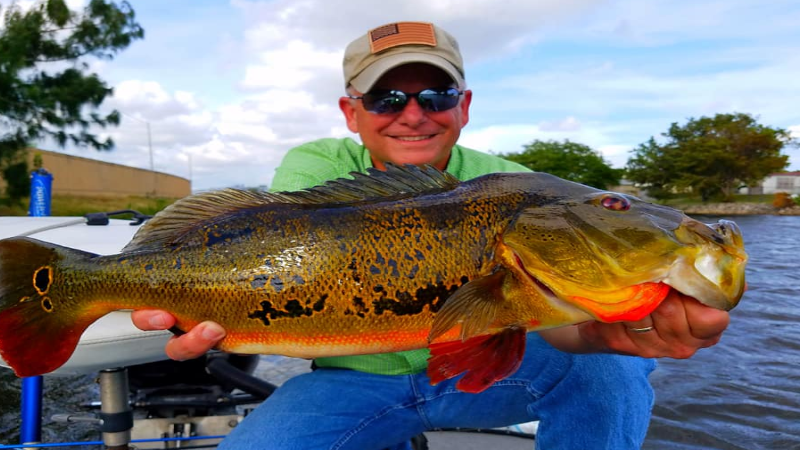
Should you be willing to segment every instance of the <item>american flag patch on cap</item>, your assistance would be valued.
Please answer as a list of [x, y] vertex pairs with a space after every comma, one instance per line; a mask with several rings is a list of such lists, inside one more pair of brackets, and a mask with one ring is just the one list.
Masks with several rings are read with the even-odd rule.
[[399, 23], [388, 24], [369, 31], [370, 50], [373, 54], [393, 47], [411, 44], [436, 46], [437, 42], [433, 26], [432, 24], [423, 22], [397, 22]]

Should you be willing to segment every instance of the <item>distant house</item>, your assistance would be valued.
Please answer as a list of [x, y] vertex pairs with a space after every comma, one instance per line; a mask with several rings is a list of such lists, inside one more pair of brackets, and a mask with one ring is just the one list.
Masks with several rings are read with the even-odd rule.
[[743, 193], [752, 194], [773, 194], [779, 192], [785, 192], [793, 195], [800, 194], [800, 171], [784, 172], [771, 174], [764, 179], [760, 186], [754, 186], [743, 189]]

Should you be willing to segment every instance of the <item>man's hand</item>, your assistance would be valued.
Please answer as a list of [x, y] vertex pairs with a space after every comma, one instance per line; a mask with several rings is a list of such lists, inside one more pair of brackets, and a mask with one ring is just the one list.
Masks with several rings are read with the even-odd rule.
[[[657, 357], [669, 357], [679, 359], [689, 358], [699, 350], [716, 344], [729, 323], [729, 316], [727, 312], [702, 305], [694, 299], [683, 295], [672, 290], [665, 300], [651, 314], [639, 321], [615, 323], [587, 322], [571, 327], [565, 327], [541, 332], [542, 337], [555, 347], [563, 351], [578, 353], [608, 352], [652, 358]], [[637, 332], [631, 329], [645, 329], [652, 327], [651, 331]]]
[[[207, 321], [199, 324], [182, 336], [173, 336], [166, 345], [165, 352], [171, 359], [179, 361], [200, 357], [215, 346], [226, 335], [225, 331], [218, 323]], [[144, 331], [165, 330], [175, 325], [176, 319], [169, 313], [157, 310], [139, 310], [132, 313], [132, 320], [135, 326]]]

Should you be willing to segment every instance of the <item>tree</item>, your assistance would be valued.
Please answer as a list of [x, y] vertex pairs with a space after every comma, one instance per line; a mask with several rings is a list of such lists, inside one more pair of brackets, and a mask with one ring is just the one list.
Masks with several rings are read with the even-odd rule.
[[691, 119], [683, 126], [673, 123], [667, 133], [662, 134], [666, 139], [665, 144], [658, 144], [653, 137], [633, 151], [626, 167], [628, 177], [633, 181], [649, 186], [649, 194], [662, 199], [675, 191], [696, 193], [704, 202], [716, 196], [729, 201], [737, 188], [743, 185], [753, 185], [763, 180], [768, 174], [784, 169], [788, 163], [788, 156], [780, 153], [784, 146], [797, 144], [786, 130], [768, 127], [757, 123], [756, 119], [745, 113], [718, 114], [712, 118], [706, 117]]
[[[134, 13], [129, 4], [124, 2], [119, 5], [101, 0], [91, 0], [81, 13], [71, 11], [64, 0], [41, 0], [25, 11], [14, 3], [0, 12], [4, 20], [0, 33], [0, 169], [9, 183], [27, 180], [27, 176], [9, 175], [9, 171], [27, 171], [27, 164], [20, 165], [25, 148], [35, 141], [49, 137], [62, 146], [68, 143], [103, 150], [113, 149], [113, 141], [109, 138], [102, 140], [88, 130], [93, 126], [118, 125], [120, 117], [117, 110], [102, 116], [97, 108], [112, 91], [95, 73], [88, 73], [87, 57], [110, 59], [134, 40], [144, 37], [143, 29], [134, 21]], [[10, 186], [7, 193], [12, 196], [19, 195], [19, 187]]]
[[619, 184], [623, 171], [609, 166], [598, 152], [585, 145], [564, 140], [564, 142], [536, 140], [524, 146], [522, 153], [512, 153], [498, 155], [504, 158], [521, 164], [535, 171], [546, 172], [562, 178], [602, 189], [607, 189], [611, 186]]

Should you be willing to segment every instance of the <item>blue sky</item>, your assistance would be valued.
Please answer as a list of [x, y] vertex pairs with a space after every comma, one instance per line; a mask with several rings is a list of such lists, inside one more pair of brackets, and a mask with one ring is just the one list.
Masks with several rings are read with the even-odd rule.
[[[150, 122], [155, 170], [190, 178], [195, 190], [237, 185], [268, 185], [283, 155], [292, 146], [321, 137], [350, 136], [336, 104], [342, 92], [341, 57], [346, 44], [369, 29], [395, 20], [434, 21], [459, 39], [466, 63], [467, 83], [474, 93], [470, 122], [462, 133], [460, 144], [489, 152], [514, 152], [535, 139], [568, 139], [597, 149], [613, 166], [623, 167], [634, 147], [666, 131], [671, 123], [718, 113], [745, 112], [758, 117], [761, 124], [787, 129], [800, 138], [800, 2], [784, 0], [626, 0], [522, 0], [292, 1], [130, 0], [146, 35], [111, 61], [91, 61], [91, 68], [115, 88], [115, 96], [103, 106], [123, 112], [123, 124], [110, 132], [118, 147], [110, 153], [70, 149], [65, 152], [145, 168], [150, 164], [145, 122]], [[790, 170], [800, 170], [800, 150], [789, 147]]]

